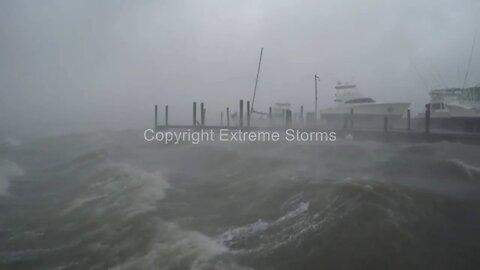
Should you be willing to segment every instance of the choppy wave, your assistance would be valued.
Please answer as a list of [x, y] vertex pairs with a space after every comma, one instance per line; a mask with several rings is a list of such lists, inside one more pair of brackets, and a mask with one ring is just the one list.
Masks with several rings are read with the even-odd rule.
[[11, 162], [3, 163], [0, 171], [5, 179], [21, 176], [23, 180], [11, 182], [10, 193], [15, 196], [0, 196], [0, 269], [310, 269], [476, 269], [480, 264], [475, 252], [480, 250], [480, 161], [477, 147], [448, 143], [403, 145], [343, 141], [327, 144], [230, 144], [180, 145], [173, 147], [146, 144], [130, 133], [113, 136], [85, 135], [67, 136], [21, 144], [8, 152], [25, 170]]
[[1, 160], [0, 158], [0, 196], [4, 196], [9, 194], [8, 191], [10, 185], [10, 181], [14, 178], [20, 176], [24, 174], [24, 170], [19, 166], [15, 163], [8, 160]]

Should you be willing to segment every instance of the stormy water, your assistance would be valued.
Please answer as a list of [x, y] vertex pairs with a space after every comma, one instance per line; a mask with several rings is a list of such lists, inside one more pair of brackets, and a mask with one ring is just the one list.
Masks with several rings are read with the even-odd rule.
[[167, 145], [144, 142], [142, 131], [125, 131], [113, 133], [75, 134], [23, 141], [7, 139], [0, 145], [0, 269], [281, 269], [480, 269], [480, 147], [453, 143], [412, 144], [350, 141], [340, 139], [335, 142], [313, 143], [214, 143]]

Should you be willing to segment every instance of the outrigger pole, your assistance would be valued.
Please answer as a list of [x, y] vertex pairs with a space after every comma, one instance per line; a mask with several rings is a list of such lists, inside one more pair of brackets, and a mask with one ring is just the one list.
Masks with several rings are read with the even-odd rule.
[[256, 93], [259, 77], [261, 65], [262, 58], [263, 52], [263, 46], [261, 49], [259, 61], [257, 72], [255, 84], [254, 88], [253, 99], [252, 97], [251, 111], [253, 114], [254, 110], [254, 104]]
[[316, 74], [314, 75], [315, 83], [315, 117], [315, 121], [317, 121], [318, 109], [317, 111], [318, 103], [318, 95], [317, 86], [317, 82], [319, 78], [320, 77]]
[[471, 49], [466, 72], [464, 79], [462, 88], [464, 89], [466, 86], [467, 81], [471, 64], [471, 62], [475, 46], [476, 39], [477, 35], [477, 31], [476, 29], [475, 34], [473, 40]]

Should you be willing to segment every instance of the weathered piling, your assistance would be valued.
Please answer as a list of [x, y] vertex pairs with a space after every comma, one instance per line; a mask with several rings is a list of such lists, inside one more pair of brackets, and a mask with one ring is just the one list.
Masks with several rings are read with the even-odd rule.
[[169, 123], [168, 121], [169, 113], [169, 109], [167, 104], [165, 107], [165, 127], [169, 128], [168, 127]]
[[240, 109], [239, 107], [239, 126], [242, 127], [243, 127], [243, 100], [240, 100], [239, 105]]
[[228, 106], [226, 109], [227, 126], [228, 128], [230, 125], [230, 111]]
[[201, 126], [204, 126], [205, 124], [205, 111], [204, 104], [202, 101], [201, 106]]
[[411, 113], [409, 108], [407, 111], [407, 130], [411, 130]]
[[269, 107], [269, 124], [271, 127], [272, 123], [272, 107]]
[[300, 106], [300, 117], [299, 117], [301, 120], [303, 124], [304, 112], [303, 106], [304, 105]]
[[197, 123], [196, 117], [196, 113], [197, 109], [196, 110], [197, 105], [196, 107], [197, 103], [195, 102], [193, 102], [193, 126], [195, 127]]
[[353, 120], [354, 116], [354, 109], [352, 108], [350, 108], [350, 129], [353, 129], [354, 123], [354, 118]]
[[426, 108], [425, 113], [425, 133], [428, 134], [430, 133], [430, 116], [431, 108], [430, 104], [426, 104], [425, 107]]
[[285, 124], [286, 128], [288, 128], [292, 127], [292, 111], [288, 109], [285, 112]]
[[154, 108], [154, 129], [157, 130], [158, 122], [158, 105], [155, 105]]
[[223, 126], [223, 121], [224, 123], [223, 118], [223, 112], [221, 112], [220, 117], [220, 125]]
[[207, 110], [208, 109], [204, 108], [203, 113], [203, 126], [205, 126], [206, 118], [206, 114]]
[[250, 115], [251, 117], [250, 110], [250, 101], [247, 101], [247, 127], [250, 127]]

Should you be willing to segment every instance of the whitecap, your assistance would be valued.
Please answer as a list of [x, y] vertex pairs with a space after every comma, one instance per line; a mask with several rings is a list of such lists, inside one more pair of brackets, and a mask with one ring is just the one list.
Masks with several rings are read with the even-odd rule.
[[8, 160], [0, 160], [0, 196], [4, 196], [9, 195], [8, 191], [10, 186], [10, 181], [15, 177], [24, 175], [24, 170], [19, 166], [15, 163]]

